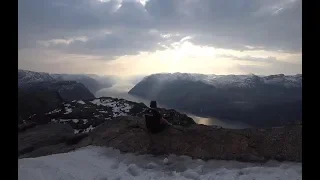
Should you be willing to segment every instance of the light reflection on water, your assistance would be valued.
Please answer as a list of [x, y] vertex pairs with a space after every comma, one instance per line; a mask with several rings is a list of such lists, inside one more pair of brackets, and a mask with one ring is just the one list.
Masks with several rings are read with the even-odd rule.
[[[96, 97], [109, 97], [126, 99], [127, 100], [140, 103], [141, 102], [148, 106], [150, 102], [150, 100], [144, 99], [140, 97], [134, 96], [127, 93], [134, 85], [130, 84], [117, 84], [110, 88], [108, 88], [102, 89], [95, 93]], [[251, 126], [248, 125], [240, 122], [238, 122], [227, 120], [223, 120], [213, 117], [202, 117], [183, 112], [176, 109], [178, 112], [186, 114], [190, 117], [197, 123], [211, 126], [212, 125], [223, 127], [223, 128], [236, 129], [250, 128]], [[164, 108], [169, 108], [165, 106], [163, 106], [165, 105], [158, 104], [158, 106]]]
[[252, 127], [248, 125], [243, 123], [234, 121], [226, 120], [221, 120], [217, 118], [213, 117], [201, 117], [189, 114], [187, 115], [192, 118], [197, 124], [202, 124], [211, 126], [212, 125], [219, 126], [224, 128], [233, 129], [239, 129], [250, 128]]

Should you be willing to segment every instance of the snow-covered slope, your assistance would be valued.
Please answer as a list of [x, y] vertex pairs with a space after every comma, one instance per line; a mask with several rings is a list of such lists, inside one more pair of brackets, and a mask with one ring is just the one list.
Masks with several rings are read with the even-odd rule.
[[26, 70], [22, 70], [18, 69], [18, 83], [19, 87], [21, 85], [32, 83], [39, 82], [52, 81], [56, 80], [52, 77], [51, 77], [49, 73], [37, 72], [30, 71]]
[[67, 81], [75, 81], [84, 85], [85, 86], [93, 93], [103, 88], [107, 88], [112, 86], [115, 82], [114, 81], [111, 77], [105, 76], [101, 76], [89, 74], [90, 75], [84, 74], [52, 74], [41, 72], [37, 72], [25, 70], [22, 70], [18, 69], [18, 85], [19, 87], [32, 86], [33, 83], [46, 82]]
[[287, 76], [282, 74], [266, 76], [258, 76], [253, 74], [245, 75], [217, 75], [211, 74], [211, 75], [191, 73], [160, 73], [144, 77], [142, 81], [149, 79], [156, 80], [160, 82], [166, 82], [178, 80], [199, 81], [203, 82], [207, 84], [212, 85], [219, 88], [220, 87], [254, 87], [259, 84], [271, 84], [282, 85], [288, 87], [301, 87], [302, 85], [301, 80], [302, 82], [302, 75], [300, 74], [291, 76]]
[[302, 167], [301, 163], [291, 163], [287, 162], [281, 163], [273, 161], [263, 164], [242, 163], [234, 161], [225, 161], [211, 160], [206, 162], [201, 160], [193, 160], [189, 157], [185, 156], [179, 156], [171, 155], [167, 157], [155, 157], [143, 155], [138, 156], [131, 154], [123, 154], [116, 150], [108, 148], [90, 146], [73, 152], [52, 155], [34, 158], [22, 159], [18, 159], [18, 176], [19, 180], [38, 180], [42, 179], [51, 180], [61, 179], [70, 180], [137, 180], [168, 180], [172, 179], [179, 180], [232, 180], [236, 179], [243, 180], [255, 179], [272, 180], [302, 180]]
[[[91, 101], [83, 101], [81, 100], [77, 101], [73, 101], [70, 103], [63, 103], [64, 108], [58, 108], [50, 112], [46, 113], [51, 120], [51, 122], [69, 124], [74, 128], [74, 133], [76, 134], [82, 132], [89, 132], [93, 130], [96, 126], [104, 121], [110, 120], [116, 117], [120, 116], [124, 116], [131, 115], [130, 111], [133, 108], [134, 104], [130, 104], [125, 101], [109, 98], [107, 99], [95, 99]], [[80, 116], [75, 115], [74, 110], [79, 110], [81, 106], [83, 114], [86, 111], [94, 112], [92, 117], [83, 118], [79, 118]]]

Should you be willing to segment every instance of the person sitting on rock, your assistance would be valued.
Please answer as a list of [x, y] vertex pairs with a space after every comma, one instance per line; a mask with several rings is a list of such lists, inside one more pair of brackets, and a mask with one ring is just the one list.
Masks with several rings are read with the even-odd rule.
[[145, 116], [146, 126], [148, 130], [152, 133], [156, 133], [160, 132], [166, 128], [166, 127], [171, 126], [173, 125], [170, 123], [165, 119], [163, 117], [159, 111], [157, 109], [157, 102], [155, 101], [151, 101], [150, 104], [150, 108], [145, 111]]

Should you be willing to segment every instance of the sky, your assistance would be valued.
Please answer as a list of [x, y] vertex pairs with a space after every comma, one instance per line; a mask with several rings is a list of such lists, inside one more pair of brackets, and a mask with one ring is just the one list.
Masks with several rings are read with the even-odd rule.
[[18, 0], [18, 68], [35, 71], [55, 73], [84, 73], [127, 77], [167, 72], [183, 72], [209, 74], [256, 74], [260, 75], [277, 74], [302, 74], [302, 0], [296, 0], [54, 0]]

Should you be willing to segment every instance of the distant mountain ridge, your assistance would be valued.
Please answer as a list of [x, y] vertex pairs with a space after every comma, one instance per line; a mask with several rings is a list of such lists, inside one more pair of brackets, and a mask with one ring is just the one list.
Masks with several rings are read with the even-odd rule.
[[103, 88], [107, 88], [112, 86], [115, 82], [114, 81], [111, 77], [94, 75], [78, 74], [51, 74], [43, 72], [37, 72], [25, 70], [18, 69], [18, 86], [21, 87], [30, 85], [31, 83], [40, 82], [44, 82], [49, 81], [47, 82], [62, 81], [75, 81], [82, 84], [88, 88], [92, 93], [94, 93]]
[[50, 74], [52, 75], [50, 76], [59, 81], [75, 81], [83, 84], [93, 93], [95, 93], [101, 89], [111, 87], [114, 83], [110, 78], [106, 77], [102, 78], [104, 77], [90, 75], [80, 74]]
[[300, 121], [302, 118], [302, 74], [290, 76], [280, 74], [267, 76], [247, 75], [210, 75], [182, 73], [162, 73], [148, 76], [144, 78], [129, 91], [130, 94], [152, 100], [156, 100], [160, 103], [170, 107], [178, 109], [201, 116], [217, 117], [222, 119], [237, 120], [252, 125], [260, 127], [279, 126], [295, 121]]
[[49, 73], [39, 72], [30, 71], [26, 70], [22, 70], [18, 69], [18, 85], [19, 87], [22, 86], [32, 83], [38, 82], [51, 81], [55, 81], [55, 80]]
[[200, 81], [218, 88], [237, 87], [253, 87], [257, 85], [263, 84], [272, 85], [279, 85], [289, 87], [302, 87], [302, 74], [290, 75], [278, 74], [266, 76], [260, 76], [252, 74], [246, 75], [217, 75], [213, 74], [207, 75], [208, 74], [186, 73], [156, 73], [158, 74], [153, 74], [145, 77], [141, 80], [144, 81], [151, 79], [156, 80], [160, 82], [166, 82], [178, 80], [195, 81]]
[[32, 115], [40, 112], [44, 112], [52, 110], [58, 107], [61, 102], [68, 101], [83, 99], [83, 100], [95, 98], [95, 97], [83, 84], [72, 81], [46, 81], [42, 82], [36, 82], [28, 84], [18, 88], [18, 114], [21, 119], [26, 119]]
[[20, 119], [24, 119], [29, 117], [36, 113], [48, 111], [58, 107], [57, 106], [64, 101], [69, 101], [83, 99], [85, 100], [95, 98], [92, 92], [90, 92], [86, 86], [79, 82], [73, 81], [58, 80], [54, 78], [48, 73], [37, 72], [22, 70], [18, 70], [18, 113]]

